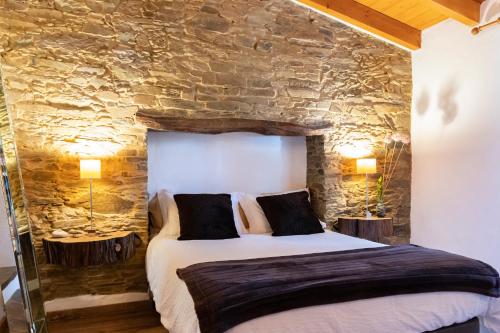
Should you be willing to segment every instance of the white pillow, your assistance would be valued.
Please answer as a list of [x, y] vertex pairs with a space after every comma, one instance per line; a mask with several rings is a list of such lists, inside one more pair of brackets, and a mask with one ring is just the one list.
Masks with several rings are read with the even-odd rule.
[[247, 218], [249, 225], [248, 232], [252, 234], [267, 233], [271, 233], [272, 229], [261, 207], [258, 203], [256, 199], [257, 197], [286, 194], [305, 191], [309, 193], [308, 187], [303, 189], [287, 191], [276, 193], [272, 193], [256, 195], [244, 193], [240, 198], [240, 203], [243, 210]]
[[[163, 225], [162, 234], [167, 236], [178, 237], [180, 234], [180, 219], [177, 205], [174, 198], [174, 194], [166, 190], [161, 190], [158, 194], [158, 199], [163, 219]], [[231, 197], [233, 214], [236, 229], [239, 234], [243, 234], [248, 232], [244, 224], [238, 209], [238, 203], [242, 194], [239, 192], [230, 193]]]
[[261, 207], [256, 200], [256, 196], [251, 194], [246, 194], [246, 193], [241, 196], [240, 201], [239, 201], [248, 221], [249, 225], [248, 232], [252, 234], [267, 233], [271, 233], [272, 230], [268, 221]]
[[298, 192], [302, 192], [304, 191], [308, 193], [309, 195], [309, 202], [310, 200], [310, 195], [309, 188], [306, 187], [306, 188], [291, 190], [279, 192], [267, 193], [262, 193], [256, 196], [260, 197], [267, 196], [280, 195], [294, 193]]
[[166, 190], [162, 190], [158, 193], [158, 197], [160, 208], [164, 220], [163, 223], [163, 228], [161, 232], [164, 235], [176, 237], [180, 235], [180, 220], [177, 206], [172, 193]]
[[244, 195], [244, 193], [238, 192], [232, 192], [231, 195], [232, 207], [235, 224], [238, 234], [244, 234], [248, 233], [248, 230], [245, 225], [241, 216], [238, 205], [241, 201], [241, 199]]

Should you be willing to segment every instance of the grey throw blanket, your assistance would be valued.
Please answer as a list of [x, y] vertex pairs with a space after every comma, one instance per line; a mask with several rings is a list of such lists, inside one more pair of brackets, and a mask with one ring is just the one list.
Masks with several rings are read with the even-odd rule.
[[223, 332], [245, 321], [265, 315], [296, 308], [392, 295], [444, 291], [459, 291], [476, 293], [493, 297], [500, 297], [500, 279], [497, 271], [488, 265], [479, 261], [441, 251], [410, 245], [406, 245], [290, 256], [201, 263], [177, 270], [178, 277], [184, 280], [193, 299], [200, 327], [202, 333], [216, 333]]

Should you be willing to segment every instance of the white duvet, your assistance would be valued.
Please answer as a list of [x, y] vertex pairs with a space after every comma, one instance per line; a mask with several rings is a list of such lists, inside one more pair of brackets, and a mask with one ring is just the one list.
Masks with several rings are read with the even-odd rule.
[[[261, 317], [242, 323], [227, 332], [234, 333], [352, 333], [387, 333], [424, 332], [466, 321], [474, 317], [479, 317], [482, 324], [493, 332], [500, 333], [500, 300], [472, 293], [456, 292], [438, 292], [386, 297], [309, 307], [286, 311]], [[237, 239], [216, 240], [179, 241], [160, 234], [151, 241], [147, 253], [147, 273], [157, 310], [161, 315], [162, 324], [172, 333], [198, 333], [199, 329], [193, 301], [184, 282], [177, 277], [176, 270], [196, 263], [211, 261], [277, 256], [355, 249], [382, 246], [379, 244], [328, 231], [322, 234], [298, 236], [274, 237], [267, 234], [246, 234]]]

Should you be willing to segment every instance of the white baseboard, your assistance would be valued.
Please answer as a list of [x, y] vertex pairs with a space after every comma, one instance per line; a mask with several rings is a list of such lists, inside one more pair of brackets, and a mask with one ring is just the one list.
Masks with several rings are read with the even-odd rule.
[[3, 291], [4, 302], [6, 303], [9, 299], [10, 300], [14, 293], [20, 289], [20, 286], [18, 276], [16, 276], [7, 286]]
[[148, 300], [150, 299], [148, 293], [137, 293], [128, 293], [108, 295], [81, 295], [72, 297], [53, 299], [55, 300], [46, 301], [44, 304], [46, 312], [52, 312], [84, 308], [95, 307], [115, 304], [126, 303]]

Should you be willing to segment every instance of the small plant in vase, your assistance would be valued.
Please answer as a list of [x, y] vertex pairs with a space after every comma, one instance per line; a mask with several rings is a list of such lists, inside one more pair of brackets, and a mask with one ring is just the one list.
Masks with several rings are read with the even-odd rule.
[[386, 135], [384, 142], [385, 146], [384, 150], [383, 173], [377, 180], [377, 198], [376, 213], [378, 217], [384, 217], [387, 211], [384, 199], [384, 196], [390, 184], [395, 171], [397, 167], [402, 153], [406, 145], [410, 144], [410, 139], [407, 134], [395, 133], [391, 135]]
[[383, 190], [384, 183], [384, 179], [383, 175], [379, 177], [377, 181], [377, 196], [376, 215], [379, 217], [384, 217], [386, 214], [386, 208], [384, 202], [384, 188]]

